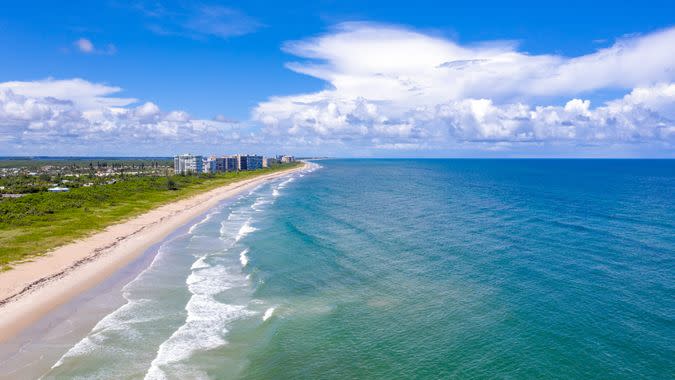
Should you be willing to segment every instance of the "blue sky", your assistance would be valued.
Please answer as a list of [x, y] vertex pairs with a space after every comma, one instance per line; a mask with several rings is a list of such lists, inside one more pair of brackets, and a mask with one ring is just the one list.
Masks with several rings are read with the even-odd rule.
[[5, 88], [0, 105], [0, 154], [111, 154], [115, 155], [168, 154], [189, 150], [204, 153], [225, 153], [230, 150], [359, 156], [672, 156], [675, 131], [672, 112], [675, 51], [672, 39], [675, 9], [665, 1], [644, 1], [634, 4], [567, 1], [556, 6], [530, 1], [505, 6], [504, 2], [376, 1], [367, 3], [347, 1], [281, 2], [255, 1], [212, 2], [111, 0], [107, 1], [38, 2], [30, 1], [5, 5], [0, 15], [0, 88]]

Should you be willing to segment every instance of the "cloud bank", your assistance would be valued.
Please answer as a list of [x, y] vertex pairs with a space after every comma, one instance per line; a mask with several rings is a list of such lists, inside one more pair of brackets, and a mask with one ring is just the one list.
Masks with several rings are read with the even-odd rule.
[[219, 152], [229, 143], [237, 143], [241, 140], [240, 127], [237, 123], [193, 118], [185, 111], [172, 111], [164, 112], [153, 102], [138, 103], [137, 99], [111, 96], [121, 91], [118, 87], [92, 83], [81, 79], [61, 80], [48, 79], [34, 82], [0, 82], [0, 154], [17, 155], [166, 155], [192, 147], [213, 148], [213, 152]]
[[[363, 154], [406, 154], [461, 155], [465, 152], [498, 151], [515, 153], [531, 151], [540, 156], [551, 152], [567, 152], [562, 155], [589, 154], [650, 154], [671, 156], [675, 142], [675, 84], [675, 27], [646, 35], [620, 39], [612, 46], [587, 55], [572, 58], [553, 55], [533, 55], [522, 52], [512, 43], [492, 42], [464, 46], [449, 40], [400, 27], [366, 23], [346, 23], [338, 26], [330, 33], [313, 38], [285, 44], [284, 50], [304, 60], [286, 65], [292, 71], [324, 80], [330, 88], [312, 93], [275, 97], [258, 105], [252, 112], [252, 118], [266, 126], [265, 132], [300, 149], [321, 146], [336, 152], [352, 149]], [[626, 96], [594, 106], [586, 97], [605, 90], [625, 90]], [[553, 101], [567, 97], [560, 105]]]

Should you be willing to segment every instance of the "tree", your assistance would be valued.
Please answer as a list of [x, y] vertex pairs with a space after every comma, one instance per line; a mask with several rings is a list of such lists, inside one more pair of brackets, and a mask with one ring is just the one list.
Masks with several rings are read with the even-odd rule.
[[177, 184], [172, 178], [168, 177], [167, 178], [167, 183], [166, 181], [167, 190], [174, 191], [174, 190], [178, 190], [178, 186]]

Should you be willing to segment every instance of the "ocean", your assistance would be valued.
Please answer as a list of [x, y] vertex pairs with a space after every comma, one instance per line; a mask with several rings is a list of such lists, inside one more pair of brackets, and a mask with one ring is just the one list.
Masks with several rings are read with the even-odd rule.
[[43, 378], [234, 379], [519, 379], [523, 378], [588, 379], [665, 379], [675, 377], [675, 160], [372, 160], [317, 160], [309, 170], [265, 184], [243, 196], [220, 205], [180, 233], [160, 244], [152, 263], [122, 289], [124, 301], [60, 358]]

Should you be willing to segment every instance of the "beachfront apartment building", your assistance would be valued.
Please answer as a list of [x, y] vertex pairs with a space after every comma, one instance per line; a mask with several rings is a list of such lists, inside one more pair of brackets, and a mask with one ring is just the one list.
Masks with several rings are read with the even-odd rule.
[[230, 172], [237, 171], [237, 163], [235, 158], [231, 156], [223, 156], [225, 157], [220, 157], [218, 161], [218, 170], [224, 172]]
[[176, 174], [193, 174], [202, 173], [204, 165], [203, 163], [203, 159], [201, 155], [183, 154], [174, 157], [174, 170]]
[[238, 171], [237, 160], [234, 156], [228, 156], [224, 158], [227, 160], [225, 161], [224, 162], [225, 171]]
[[277, 156], [276, 157], [276, 162], [281, 163], [288, 163], [295, 162], [295, 158], [294, 156], [286, 155], [279, 155]]
[[263, 168], [263, 157], [256, 155], [238, 155], [234, 157], [236, 157], [238, 170], [255, 170]]
[[269, 166], [267, 161], [270, 160], [274, 163], [278, 161], [274, 159], [266, 159], [262, 156], [258, 155], [238, 155], [217, 157], [213, 154], [207, 158], [199, 155], [183, 154], [174, 157], [174, 169], [176, 174], [187, 174], [229, 172], [238, 171], [255, 170], [264, 168]]
[[224, 172], [228, 172], [237, 171], [237, 160], [233, 156], [228, 156], [218, 157], [212, 156], [208, 158], [204, 167], [204, 172], [211, 173]]

